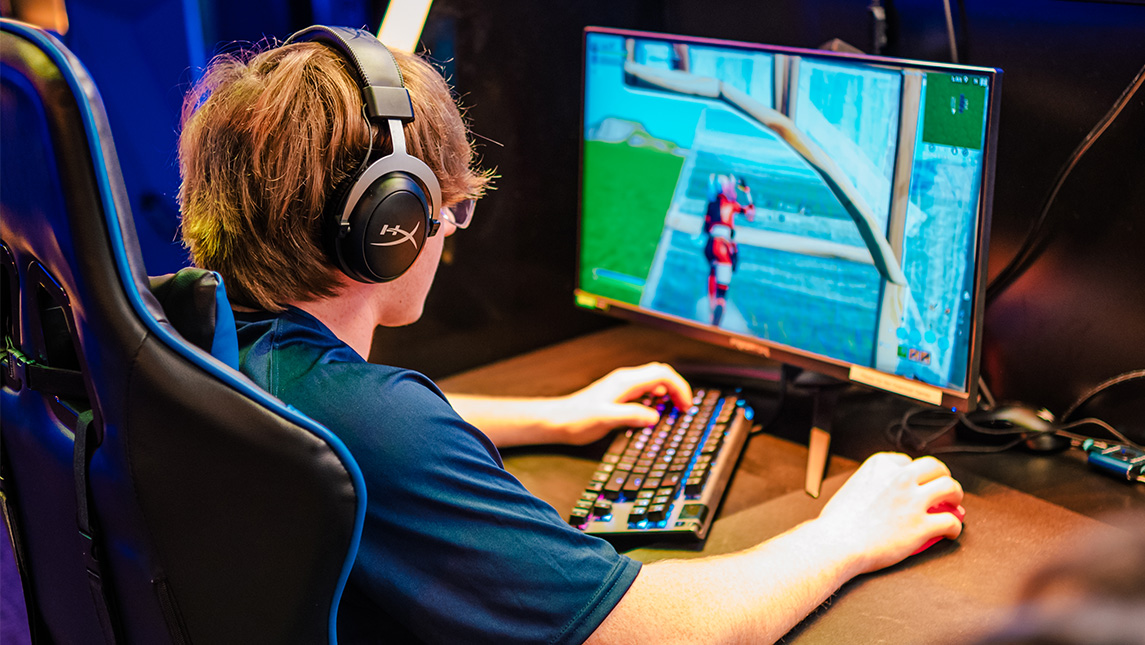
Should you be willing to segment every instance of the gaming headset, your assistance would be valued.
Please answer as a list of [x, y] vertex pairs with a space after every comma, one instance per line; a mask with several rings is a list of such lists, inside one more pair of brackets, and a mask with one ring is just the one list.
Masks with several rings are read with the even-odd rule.
[[375, 160], [366, 159], [344, 189], [337, 192], [327, 208], [328, 225], [323, 227], [329, 249], [338, 267], [351, 278], [366, 283], [386, 282], [398, 278], [414, 264], [428, 238], [436, 233], [441, 223], [435, 218], [441, 204], [440, 187], [437, 179], [426, 163], [406, 153], [403, 124], [414, 120], [411, 98], [403, 83], [401, 73], [391, 52], [371, 32], [345, 27], [312, 26], [292, 34], [284, 43], [319, 42], [331, 48], [344, 59], [352, 76], [361, 88], [365, 116], [370, 125], [372, 142], [375, 124], [387, 123], [393, 151]]

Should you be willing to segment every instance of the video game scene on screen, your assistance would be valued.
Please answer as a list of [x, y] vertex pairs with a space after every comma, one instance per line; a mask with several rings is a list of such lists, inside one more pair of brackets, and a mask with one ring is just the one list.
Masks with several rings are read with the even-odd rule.
[[580, 285], [595, 295], [663, 313], [693, 324], [711, 326], [944, 387], [965, 387], [976, 247], [986, 117], [987, 79], [963, 74], [886, 67], [831, 59], [607, 34], [588, 34], [585, 78], [584, 191]]

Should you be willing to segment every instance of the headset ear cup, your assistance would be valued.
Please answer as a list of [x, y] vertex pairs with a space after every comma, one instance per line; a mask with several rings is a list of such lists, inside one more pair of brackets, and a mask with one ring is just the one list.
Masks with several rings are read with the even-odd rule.
[[421, 160], [404, 153], [391, 153], [372, 162], [356, 177], [339, 209], [334, 240], [335, 260], [340, 269], [353, 279], [363, 282], [382, 282], [395, 279], [411, 266], [422, 249], [425, 239], [435, 233], [437, 228], [436, 211], [441, 200], [439, 184], [431, 169]]
[[429, 233], [430, 213], [429, 200], [418, 182], [405, 172], [390, 172], [371, 181], [359, 198], [345, 207], [351, 209], [343, 219], [347, 224], [336, 238], [336, 254], [340, 268], [350, 276], [362, 282], [385, 282], [398, 278], [413, 265], [423, 249]]

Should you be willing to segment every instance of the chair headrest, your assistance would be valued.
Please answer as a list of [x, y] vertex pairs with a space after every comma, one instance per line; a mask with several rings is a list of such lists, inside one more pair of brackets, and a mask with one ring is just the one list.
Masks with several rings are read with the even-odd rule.
[[196, 268], [184, 268], [176, 273], [149, 278], [151, 291], [161, 306], [168, 323], [187, 340], [233, 368], [238, 369], [238, 348], [235, 323], [221, 276], [214, 272]]

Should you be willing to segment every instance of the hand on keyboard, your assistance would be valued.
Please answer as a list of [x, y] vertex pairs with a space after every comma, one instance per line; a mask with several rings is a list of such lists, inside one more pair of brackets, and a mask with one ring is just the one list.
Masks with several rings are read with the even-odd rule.
[[562, 425], [567, 444], [582, 445], [593, 442], [617, 427], [643, 427], [656, 423], [659, 412], [638, 402], [644, 395], [667, 396], [681, 406], [691, 405], [692, 391], [687, 382], [671, 367], [662, 363], [649, 363], [641, 366], [616, 369], [587, 387], [556, 401], [553, 422]]

